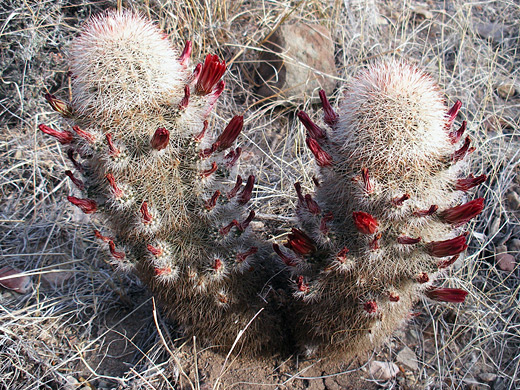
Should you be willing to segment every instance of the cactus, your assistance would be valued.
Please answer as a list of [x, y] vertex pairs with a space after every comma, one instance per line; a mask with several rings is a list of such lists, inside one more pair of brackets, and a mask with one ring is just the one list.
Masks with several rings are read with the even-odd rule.
[[183, 325], [187, 333], [229, 349], [242, 329], [260, 312], [240, 340], [248, 343], [250, 352], [264, 350], [271, 344], [280, 344], [279, 322], [266, 302], [267, 263], [257, 261], [266, 256], [265, 247], [251, 231], [250, 224], [256, 213], [248, 208], [254, 185], [254, 175], [243, 181], [236, 173], [241, 147], [232, 147], [243, 127], [243, 117], [235, 116], [222, 131], [212, 131], [208, 116], [226, 85], [221, 79], [227, 66], [214, 55], [209, 55], [191, 71], [188, 66], [192, 45], [188, 41], [180, 54], [171, 48], [166, 36], [151, 23], [131, 12], [108, 12], [90, 20], [72, 44], [70, 59], [72, 100], [69, 104], [47, 93], [46, 98], [53, 109], [62, 114], [71, 124], [71, 130], [59, 131], [42, 124], [39, 130], [54, 137], [68, 148], [67, 153], [76, 171], [66, 171], [74, 186], [85, 195], [69, 196], [68, 201], [88, 214], [98, 213], [107, 230], [94, 232], [119, 269], [135, 271], [162, 303], [168, 315]]
[[449, 111], [437, 86], [431, 78], [412, 66], [395, 61], [371, 66], [352, 83], [338, 111], [334, 111], [322, 90], [320, 95], [328, 130], [315, 124], [306, 113], [299, 111], [298, 116], [307, 131], [306, 143], [315, 158], [319, 173], [314, 194], [305, 194], [299, 182], [295, 184], [298, 200], [296, 211], [301, 227], [292, 229], [283, 248], [274, 243], [273, 248], [292, 275], [293, 295], [296, 299], [295, 332], [301, 348], [308, 354], [341, 354], [343, 358], [360, 354], [383, 341], [408, 318], [413, 304], [423, 296], [442, 301], [462, 302], [467, 294], [464, 290], [433, 287], [433, 283], [442, 270], [452, 264], [467, 247], [463, 225], [483, 210], [483, 198], [465, 202], [465, 191], [485, 181], [485, 175], [462, 177], [466, 156], [473, 151], [468, 137], [460, 144], [467, 125], [464, 121], [459, 129], [451, 129], [461, 105], [458, 100]]

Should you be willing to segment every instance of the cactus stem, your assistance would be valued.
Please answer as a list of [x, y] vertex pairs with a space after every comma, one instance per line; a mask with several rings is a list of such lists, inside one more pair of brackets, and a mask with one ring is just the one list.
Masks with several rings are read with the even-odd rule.
[[204, 178], [208, 177], [216, 171], [218, 167], [217, 166], [216, 162], [212, 162], [212, 164], [211, 168], [208, 169], [201, 172], [200, 175], [203, 179]]
[[297, 113], [297, 117], [307, 130], [308, 134], [308, 137], [312, 138], [316, 140], [326, 138], [326, 133], [323, 129], [316, 125], [304, 111], [300, 111]]
[[322, 106], [324, 113], [324, 119], [325, 123], [331, 127], [335, 125], [337, 122], [339, 117], [337, 113], [333, 110], [328, 99], [327, 100], [326, 94], [324, 90], [320, 90], [319, 93], [320, 98], [322, 105]]
[[227, 199], [229, 200], [236, 196], [242, 184], [242, 177], [239, 175], [237, 175], [236, 183], [234, 187], [226, 194]]
[[238, 197], [238, 203], [242, 205], [246, 204], [250, 200], [252, 196], [252, 192], [254, 184], [255, 177], [254, 175], [250, 175], [243, 190], [239, 196]]
[[90, 199], [82, 199], [72, 196], [67, 196], [67, 200], [71, 203], [79, 208], [86, 214], [91, 214], [96, 212], [97, 210], [97, 203], [94, 201]]
[[159, 151], [167, 147], [169, 143], [170, 136], [170, 132], [165, 128], [159, 127], [155, 132], [151, 140], [150, 144], [152, 148], [158, 151]]
[[376, 219], [371, 215], [367, 213], [359, 211], [360, 212], [353, 212], [353, 216], [354, 222], [358, 231], [364, 234], [372, 234], [376, 232], [378, 228], [378, 223]]
[[224, 61], [221, 63], [217, 55], [207, 55], [200, 71], [200, 74], [197, 80], [197, 83], [195, 87], [197, 94], [202, 95], [206, 95], [210, 93], [215, 85], [216, 85], [226, 71], [226, 65]]
[[184, 47], [179, 59], [178, 59], [181, 65], [186, 66], [188, 65], [189, 61], [192, 51], [192, 42], [188, 40], [187, 40]]
[[481, 213], [484, 207], [484, 198], [478, 198], [464, 204], [454, 207], [447, 209], [440, 213], [440, 216], [445, 222], [453, 224], [458, 226], [464, 224], [476, 216]]
[[461, 191], [467, 191], [472, 188], [483, 183], [488, 178], [485, 174], [475, 177], [471, 174], [466, 178], [464, 179], [458, 179], [455, 186], [455, 189]]
[[59, 131], [52, 128], [41, 123], [38, 127], [40, 131], [53, 137], [59, 142], [64, 145], [66, 144], [70, 144], [73, 140], [73, 135], [71, 132], [67, 131]]
[[216, 205], [217, 200], [221, 193], [218, 189], [212, 196], [210, 199], [205, 202], [205, 207], [207, 211], [211, 211]]
[[400, 197], [393, 198], [392, 201], [391, 201], [394, 206], [398, 207], [402, 206], [405, 201], [410, 199], [410, 194], [405, 194]]
[[434, 214], [438, 209], [438, 205], [431, 205], [429, 209], [427, 210], [418, 210], [413, 213], [414, 215], [419, 217], [430, 216]]
[[457, 131], [453, 131], [449, 133], [449, 137], [452, 144], [455, 144], [459, 142], [462, 136], [465, 131], [467, 126], [467, 122], [465, 121], [463, 121], [461, 126]]
[[57, 99], [55, 96], [48, 93], [47, 92], [44, 96], [44, 97], [49, 104], [53, 110], [61, 114], [63, 117], [68, 118], [72, 117], [72, 110], [71, 106], [61, 100]]
[[399, 236], [401, 237], [397, 237], [397, 242], [400, 244], [408, 245], [412, 245], [417, 243], [421, 241], [421, 237], [414, 238], [406, 236]]
[[84, 190], [85, 188], [83, 181], [75, 177], [71, 171], [70, 170], [66, 170], [65, 173], [70, 179], [77, 188], [81, 190]]

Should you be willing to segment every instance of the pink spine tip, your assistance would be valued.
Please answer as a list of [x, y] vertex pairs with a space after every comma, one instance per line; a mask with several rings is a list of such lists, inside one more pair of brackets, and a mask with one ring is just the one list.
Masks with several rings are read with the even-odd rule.
[[476, 186], [481, 184], [486, 181], [487, 177], [485, 174], [475, 177], [471, 174], [466, 178], [464, 179], [458, 179], [455, 185], [455, 189], [461, 191], [467, 191], [472, 188]]
[[178, 60], [182, 66], [187, 66], [192, 52], [192, 42], [188, 40], [187, 40], [184, 47], [182, 52]]
[[219, 143], [218, 150], [224, 150], [230, 147], [236, 139], [243, 128], [243, 116], [234, 116], [224, 130], [217, 139], [215, 143]]
[[197, 82], [195, 87], [198, 94], [201, 95], [206, 95], [210, 93], [215, 85], [216, 85], [226, 71], [226, 65], [224, 61], [221, 63], [217, 55], [207, 55], [200, 71]]
[[467, 222], [476, 216], [481, 213], [484, 207], [484, 198], [479, 198], [461, 205], [447, 209], [440, 213], [440, 216], [445, 222], [456, 225], [461, 225]]
[[376, 234], [374, 238], [370, 244], [370, 249], [372, 250], [376, 250], [380, 249], [380, 240], [382, 237], [382, 232], [381, 234], [380, 232]]
[[53, 110], [59, 113], [64, 117], [68, 118], [72, 117], [72, 107], [66, 103], [61, 100], [57, 99], [55, 96], [48, 93], [47, 92], [44, 96], [44, 97], [49, 104]]
[[72, 196], [67, 196], [67, 200], [71, 203], [79, 208], [86, 214], [91, 214], [96, 212], [97, 210], [97, 203], [94, 201], [90, 199], [82, 199]]
[[150, 143], [152, 148], [158, 151], [164, 149], [168, 146], [170, 137], [170, 133], [166, 128], [162, 128], [160, 127], [155, 131], [154, 135], [153, 135]]
[[376, 232], [378, 228], [378, 223], [376, 219], [371, 215], [367, 213], [359, 211], [361, 212], [353, 212], [353, 216], [354, 222], [358, 231], [364, 234], [372, 234]]
[[140, 209], [141, 217], [143, 224], [147, 225], [151, 223], [153, 220], [153, 218], [150, 212], [149, 213], [148, 205], [146, 201], [144, 201]]
[[323, 129], [316, 125], [304, 111], [298, 111], [297, 116], [300, 121], [308, 131], [308, 136], [314, 139], [322, 139], [326, 137], [326, 133]]
[[465, 250], [468, 246], [466, 243], [466, 235], [463, 234], [459, 236], [452, 239], [441, 241], [435, 241], [428, 243], [426, 247], [430, 255], [436, 257], [441, 257], [452, 256], [457, 255]]
[[464, 290], [455, 288], [435, 288], [430, 290], [425, 293], [426, 296], [431, 299], [443, 302], [458, 303], [463, 303], [468, 295], [468, 292]]
[[250, 175], [244, 188], [240, 195], [239, 195], [237, 200], [239, 204], [243, 205], [247, 203], [251, 198], [255, 179], [255, 175]]
[[337, 123], [339, 117], [337, 113], [333, 110], [324, 90], [320, 90], [319, 93], [320, 98], [324, 112], [324, 120], [326, 124], [332, 127], [333, 126]]
[[58, 131], [50, 127], [43, 124], [40, 124], [38, 127], [40, 131], [53, 137], [59, 142], [64, 145], [66, 144], [70, 144], [73, 140], [73, 135], [71, 132], [67, 131]]
[[81, 190], [84, 190], [85, 188], [83, 181], [75, 177], [71, 171], [70, 170], [66, 170], [65, 172], [66, 176], [70, 178], [70, 179], [77, 188]]
[[324, 167], [331, 166], [333, 162], [332, 157], [328, 153], [323, 150], [316, 139], [312, 138], [308, 136], [306, 139], [306, 143], [309, 148], [313, 154], [319, 167]]

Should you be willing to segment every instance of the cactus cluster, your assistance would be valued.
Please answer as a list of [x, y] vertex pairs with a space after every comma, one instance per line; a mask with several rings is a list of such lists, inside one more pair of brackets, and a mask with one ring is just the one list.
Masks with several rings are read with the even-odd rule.
[[466, 155], [471, 152], [469, 136], [460, 144], [467, 124], [451, 129], [461, 103], [448, 110], [435, 83], [418, 69], [396, 61], [370, 67], [354, 81], [337, 114], [321, 91], [326, 129], [316, 125], [304, 111], [297, 114], [307, 131], [306, 141], [320, 170], [313, 195], [296, 183], [298, 228], [293, 228], [283, 247], [261, 241], [249, 226], [256, 213], [248, 207], [255, 180], [253, 174], [244, 180], [236, 171], [242, 148], [233, 146], [243, 127], [243, 117], [233, 117], [224, 129], [211, 129], [209, 114], [224, 89], [225, 64], [212, 54], [192, 69], [189, 65], [192, 44], [188, 41], [180, 54], [170, 47], [168, 40], [153, 24], [130, 12], [108, 12], [91, 19], [71, 46], [70, 59], [72, 100], [69, 104], [47, 93], [47, 102], [69, 122], [70, 130], [57, 130], [42, 124], [38, 127], [64, 145], [75, 171], [65, 172], [77, 189], [67, 200], [87, 214], [98, 214], [103, 227], [94, 232], [118, 269], [135, 271], [164, 306], [166, 313], [184, 327], [185, 332], [229, 349], [239, 334], [249, 353], [278, 349], [292, 339], [309, 353], [359, 353], [381, 342], [407, 318], [414, 302], [423, 296], [457, 303], [464, 300], [466, 291], [432, 287], [438, 271], [451, 265], [467, 247], [463, 225], [483, 210], [483, 199], [463, 203], [466, 191], [484, 181], [486, 176], [461, 177]]
[[299, 182], [295, 184], [298, 201], [296, 212], [300, 223], [300, 228], [293, 228], [283, 249], [277, 243], [272, 246], [293, 276], [293, 295], [300, 301], [297, 305], [297, 341], [309, 352], [356, 354], [380, 343], [408, 317], [414, 303], [423, 295], [435, 299], [454, 302], [462, 302], [467, 294], [464, 290], [435, 288], [432, 284], [440, 270], [450, 266], [467, 247], [463, 225], [483, 210], [483, 198], [463, 203], [466, 191], [484, 181], [486, 175], [462, 177], [465, 158], [472, 150], [469, 136], [460, 145], [467, 122], [457, 129], [451, 129], [461, 104], [458, 100], [450, 110], [446, 107], [440, 91], [431, 78], [414, 67], [395, 61], [371, 66], [352, 82], [338, 111], [334, 111], [324, 93], [320, 93], [327, 129], [317, 125], [302, 110], [297, 115], [307, 131], [306, 142], [319, 168], [319, 176], [315, 181], [316, 188], [313, 194], [305, 194]]

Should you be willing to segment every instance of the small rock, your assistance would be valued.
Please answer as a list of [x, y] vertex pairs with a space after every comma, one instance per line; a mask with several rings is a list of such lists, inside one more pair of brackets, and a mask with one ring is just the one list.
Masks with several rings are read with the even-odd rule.
[[482, 38], [490, 40], [495, 43], [501, 43], [506, 35], [506, 30], [503, 24], [497, 23], [478, 23], [475, 25], [475, 29], [478, 35]]
[[414, 14], [422, 19], [432, 19], [433, 17], [433, 13], [428, 9], [428, 5], [426, 4], [417, 4], [409, 6]]
[[372, 377], [377, 380], [385, 380], [383, 381], [389, 380], [395, 377], [399, 372], [399, 368], [395, 363], [391, 362], [372, 361], [369, 365], [369, 372]]
[[23, 274], [23, 271], [9, 266], [7, 266], [0, 269], [0, 285], [5, 288], [9, 289], [16, 292], [20, 294], [24, 294], [29, 293], [32, 289], [33, 284], [31, 277]]
[[517, 86], [516, 86], [514, 82], [510, 81], [505, 81], [497, 86], [497, 91], [500, 97], [504, 99], [507, 99], [514, 96], [518, 94]]
[[500, 270], [510, 272], [514, 270], [516, 266], [516, 263], [515, 258], [513, 255], [506, 253], [499, 253], [495, 255], [496, 263], [497, 266]]
[[516, 239], [512, 239], [509, 241], [508, 240], [508, 245], [507, 245], [510, 252], [520, 252], [520, 239]]
[[413, 371], [418, 370], [418, 363], [416, 355], [414, 351], [407, 346], [406, 346], [397, 354], [396, 359], [396, 361], [406, 366]]
[[478, 377], [481, 380], [488, 383], [491, 382], [495, 381], [495, 380], [497, 377], [497, 375], [492, 373], [480, 373]]
[[263, 46], [265, 50], [260, 56], [260, 64], [257, 69], [257, 82], [261, 85], [258, 91], [259, 95], [267, 97], [277, 94], [277, 100], [288, 99], [302, 101], [305, 96], [317, 99], [319, 90], [324, 89], [329, 96], [333, 91], [337, 82], [333, 79], [337, 74], [334, 55], [334, 44], [329, 30], [323, 26], [313, 24], [300, 23], [290, 25], [286, 24], [279, 27], [269, 38]]
[[510, 210], [511, 211], [516, 211], [520, 210], [520, 197], [517, 192], [513, 191], [510, 191], [506, 196], [507, 203]]
[[54, 287], [62, 286], [65, 281], [72, 277], [72, 272], [66, 271], [58, 271], [56, 272], [50, 272], [42, 274], [42, 279], [50, 285]]
[[491, 237], [495, 236], [499, 231], [500, 230], [501, 220], [500, 216], [495, 217], [492, 222], [489, 226], [488, 229], [488, 236]]

